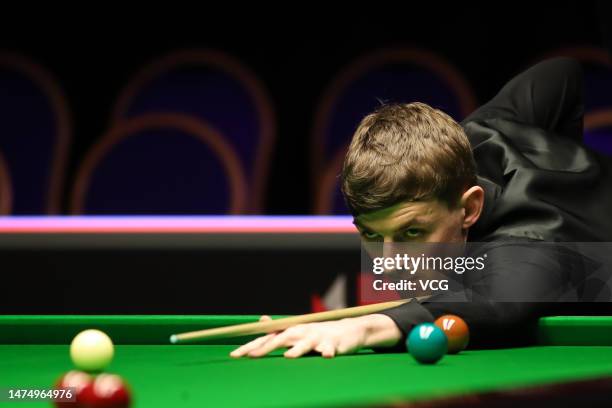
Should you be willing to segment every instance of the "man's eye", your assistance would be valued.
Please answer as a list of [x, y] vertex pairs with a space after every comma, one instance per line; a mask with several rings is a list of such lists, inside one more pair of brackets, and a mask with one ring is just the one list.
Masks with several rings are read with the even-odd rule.
[[406, 237], [413, 238], [420, 236], [422, 232], [420, 229], [416, 228], [409, 228], [404, 231], [404, 234]]
[[363, 233], [362, 231], [362, 236], [363, 236], [367, 239], [376, 239], [378, 236], [378, 234], [373, 232], [364, 231]]

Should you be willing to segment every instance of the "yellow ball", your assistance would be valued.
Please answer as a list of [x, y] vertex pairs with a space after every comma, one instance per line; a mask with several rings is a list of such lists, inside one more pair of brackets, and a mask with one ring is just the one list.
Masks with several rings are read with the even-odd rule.
[[85, 371], [102, 371], [109, 365], [113, 358], [114, 352], [114, 347], [111, 338], [100, 330], [90, 329], [81, 332], [73, 338], [70, 348], [70, 356], [75, 366], [79, 369]]

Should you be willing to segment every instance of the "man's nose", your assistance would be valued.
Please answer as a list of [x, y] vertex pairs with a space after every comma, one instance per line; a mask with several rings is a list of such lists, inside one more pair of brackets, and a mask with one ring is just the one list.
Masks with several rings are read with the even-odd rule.
[[383, 239], [383, 243], [386, 244], [393, 244], [395, 241], [393, 236], [384, 236]]
[[[386, 259], [390, 258], [394, 259], [398, 253], [399, 249], [397, 243], [391, 238], [385, 238], [383, 245], [383, 257]], [[385, 267], [384, 274], [392, 274], [398, 272], [394, 263], [392, 268]]]
[[383, 255], [385, 258], [394, 257], [395, 255], [395, 245], [394, 241], [392, 237], [384, 237], [383, 244]]

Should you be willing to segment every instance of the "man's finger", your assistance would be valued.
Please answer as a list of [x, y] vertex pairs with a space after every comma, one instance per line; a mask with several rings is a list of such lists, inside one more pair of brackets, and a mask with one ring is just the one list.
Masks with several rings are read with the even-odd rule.
[[284, 357], [289, 358], [297, 358], [309, 352], [313, 349], [314, 343], [313, 339], [307, 339], [309, 338], [298, 341], [294, 346], [284, 353]]
[[334, 344], [330, 341], [326, 341], [324, 340], [315, 347], [315, 351], [319, 352], [323, 358], [333, 358], [335, 355], [336, 348]]
[[350, 342], [344, 341], [343, 343], [342, 340], [336, 349], [338, 355], [339, 354], [348, 354], [352, 353], [356, 351], [358, 347], [352, 342], [348, 341]]
[[277, 335], [248, 353], [249, 357], [260, 357], [265, 355], [279, 348], [283, 347], [287, 347], [292, 345], [292, 339], [293, 335], [289, 331], [285, 331]]
[[254, 349], [256, 349], [276, 335], [277, 334], [267, 334], [269, 335], [262, 336], [246, 344], [241, 346], [230, 353], [230, 356], [236, 358], [244, 356]]
[[[266, 341], [273, 337], [274, 333], [269, 334], [258, 338], [232, 351], [230, 354], [231, 357], [241, 357], [245, 355], [252, 350], [258, 347]], [[268, 321], [272, 320], [270, 316], [266, 315], [261, 315], [258, 321]]]

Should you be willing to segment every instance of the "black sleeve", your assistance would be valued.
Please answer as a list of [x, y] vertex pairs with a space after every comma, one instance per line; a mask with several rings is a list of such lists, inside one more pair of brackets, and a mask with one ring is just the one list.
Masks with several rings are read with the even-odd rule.
[[570, 257], [553, 244], [549, 247], [535, 246], [528, 243], [500, 244], [486, 249], [488, 261], [483, 273], [473, 274], [466, 283], [471, 292], [470, 301], [447, 301], [445, 297], [453, 294], [438, 296], [436, 300], [419, 303], [415, 301], [381, 312], [394, 320], [403, 335], [403, 339], [392, 350], [397, 351], [405, 348], [404, 341], [409, 332], [416, 324], [432, 321], [445, 314], [454, 314], [463, 318], [470, 328], [472, 346], [483, 347], [496, 347], [529, 343], [533, 342], [535, 334], [534, 328], [539, 317], [545, 315], [549, 306], [567, 296], [571, 282], [576, 280], [575, 274], [583, 273], [567, 266], [578, 264], [566, 258]]
[[575, 60], [568, 58], [554, 58], [537, 64], [516, 76], [506, 84], [494, 98], [471, 114], [463, 123], [496, 118], [514, 121], [554, 132], [558, 134], [578, 140], [582, 140], [583, 110], [583, 77], [580, 64]]

